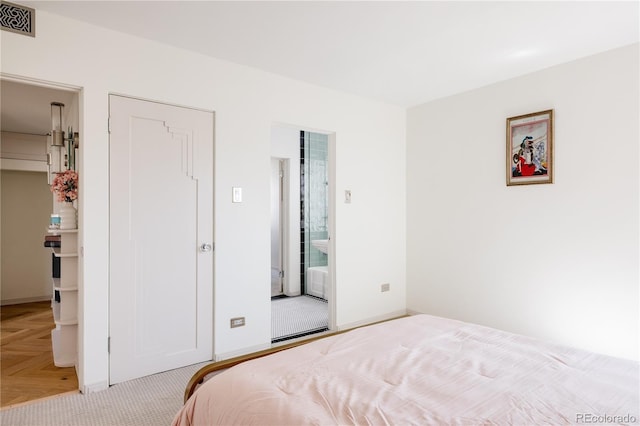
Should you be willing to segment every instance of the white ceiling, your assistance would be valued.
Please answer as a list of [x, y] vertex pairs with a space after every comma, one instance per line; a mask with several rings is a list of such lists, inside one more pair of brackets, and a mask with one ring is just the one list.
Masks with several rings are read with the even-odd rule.
[[335, 2], [323, 1], [122, 1], [13, 1], [17, 3], [208, 55], [319, 85], [403, 106], [410, 106], [532, 72], [540, 69], [639, 41], [640, 11], [638, 1], [611, 2], [559, 1], [546, 2], [418, 1]]

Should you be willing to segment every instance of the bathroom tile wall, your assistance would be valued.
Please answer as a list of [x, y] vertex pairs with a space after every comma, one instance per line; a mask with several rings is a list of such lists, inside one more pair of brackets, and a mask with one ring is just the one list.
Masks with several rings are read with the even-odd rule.
[[311, 245], [312, 240], [328, 238], [328, 135], [306, 132], [301, 132], [301, 190], [304, 195], [301, 205], [301, 273], [303, 277], [307, 268], [313, 266], [326, 266], [328, 261], [328, 256]]

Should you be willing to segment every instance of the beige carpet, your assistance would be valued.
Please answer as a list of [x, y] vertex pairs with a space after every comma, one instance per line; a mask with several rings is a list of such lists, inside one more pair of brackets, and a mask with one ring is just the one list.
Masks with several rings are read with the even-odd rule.
[[0, 414], [0, 425], [5, 426], [54, 426], [66, 425], [89, 426], [155, 426], [170, 425], [173, 418], [182, 405], [183, 395], [186, 384], [193, 374], [207, 363], [202, 363], [114, 385], [106, 390], [85, 395], [79, 394], [61, 396], [56, 398], [4, 410]]

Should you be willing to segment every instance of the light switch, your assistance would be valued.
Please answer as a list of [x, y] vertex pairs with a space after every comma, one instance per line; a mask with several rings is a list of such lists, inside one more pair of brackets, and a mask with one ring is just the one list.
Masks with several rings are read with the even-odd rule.
[[240, 187], [233, 187], [232, 190], [232, 202], [235, 203], [241, 203], [242, 201], [242, 188]]
[[345, 190], [345, 203], [351, 203], [352, 193], [351, 195], [351, 190]]

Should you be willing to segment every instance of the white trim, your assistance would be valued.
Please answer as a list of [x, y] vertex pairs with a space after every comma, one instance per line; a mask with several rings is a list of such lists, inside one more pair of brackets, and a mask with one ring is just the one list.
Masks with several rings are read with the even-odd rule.
[[109, 388], [108, 382], [106, 381], [102, 381], [97, 383], [86, 385], [85, 385], [80, 389], [81, 393], [86, 394], [93, 393], [105, 390]]
[[263, 350], [271, 348], [270, 343], [265, 345], [258, 345], [240, 349], [240, 350], [233, 351], [220, 354], [214, 354], [214, 362], [216, 362], [232, 358], [249, 354]]
[[[82, 134], [84, 120], [85, 110], [83, 103], [83, 94], [84, 88], [80, 86], [29, 77], [27, 76], [0, 72], [0, 80], [10, 81], [28, 85], [72, 92], [77, 96], [78, 106], [78, 122], [80, 134]], [[83, 329], [84, 321], [84, 315], [78, 317], [77, 354], [77, 361], [75, 365], [80, 390], [84, 393], [93, 389], [101, 390], [108, 388], [108, 382], [101, 383], [97, 385], [84, 385], [84, 356], [85, 348], [84, 335], [79, 331]], [[84, 259], [78, 259], [78, 284], [79, 288], [84, 288], [84, 275], [79, 271], [84, 271]], [[81, 297], [79, 292], [78, 305], [78, 313], [84, 313], [84, 297]], [[83, 224], [83, 215], [82, 208], [78, 208], [78, 221]], [[81, 158], [77, 157], [76, 167], [80, 164]], [[80, 239], [77, 244], [82, 245], [82, 239]], [[79, 154], [84, 155], [84, 151], [79, 151]], [[48, 168], [45, 168], [44, 172], [48, 172]], [[83, 182], [81, 177], [81, 186]]]
[[302, 131], [309, 132], [332, 136], [330, 135], [335, 135], [335, 131], [330, 131], [311, 127], [292, 124], [278, 121], [272, 122], [272, 127], [281, 127], [293, 129], [298, 131]]
[[216, 111], [211, 109], [190, 106], [183, 104], [176, 103], [172, 103], [151, 98], [141, 97], [123, 93], [110, 91], [108, 94], [109, 97], [114, 96], [135, 100], [152, 103], [168, 106], [181, 108], [203, 112], [210, 113], [214, 115], [214, 139], [215, 137], [215, 117]]
[[337, 330], [345, 330], [363, 326], [372, 324], [377, 322], [384, 321], [396, 318], [407, 315], [407, 309], [391, 312], [386, 314], [373, 317], [363, 320], [341, 325], [337, 327]]
[[79, 93], [83, 87], [68, 84], [33, 78], [24, 76], [0, 72], [0, 79], [8, 81], [37, 86], [54, 89], [62, 90]]
[[328, 197], [329, 201], [328, 210], [328, 234], [329, 238], [328, 245], [328, 282], [327, 284], [328, 294], [327, 298], [329, 311], [328, 326], [329, 330], [333, 331], [339, 329], [337, 325], [336, 278], [336, 245], [335, 241], [336, 235], [336, 206], [338, 201], [336, 197], [336, 183], [337, 179], [336, 172], [336, 133], [332, 132], [328, 134]]

